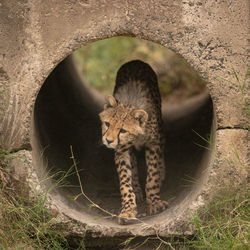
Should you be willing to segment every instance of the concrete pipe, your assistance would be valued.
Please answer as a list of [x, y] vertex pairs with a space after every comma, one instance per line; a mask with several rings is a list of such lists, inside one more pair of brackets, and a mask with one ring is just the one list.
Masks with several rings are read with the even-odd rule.
[[[68, 171], [72, 165], [70, 146], [72, 146], [86, 194], [97, 204], [109, 211], [118, 214], [120, 206], [120, 199], [118, 179], [114, 162], [114, 152], [101, 145], [101, 125], [98, 115], [103, 109], [102, 99], [82, 82], [77, 70], [71, 57], [68, 57], [53, 70], [43, 85], [36, 99], [34, 110], [33, 142], [32, 147], [38, 161], [43, 151], [43, 164], [37, 163], [38, 169], [42, 172], [41, 176], [45, 175], [44, 171], [51, 172]], [[162, 189], [162, 197], [171, 201], [171, 208], [159, 215], [146, 220], [151, 220], [155, 222], [165, 220], [169, 221], [179, 213], [192, 202], [200, 187], [199, 180], [204, 178], [205, 170], [209, 160], [210, 151], [204, 148], [210, 146], [199, 137], [206, 137], [210, 134], [213, 114], [212, 103], [206, 92], [177, 108], [163, 106], [166, 140], [166, 161], [167, 171], [166, 180]], [[78, 203], [70, 201], [79, 193], [79, 184], [76, 174], [67, 179], [71, 187], [60, 188], [56, 193], [64, 205], [65, 211], [70, 209], [72, 217], [84, 223], [87, 217], [105, 216], [104, 214], [92, 211], [88, 212], [88, 203], [82, 199]], [[143, 151], [138, 156], [140, 165], [139, 169], [142, 185], [145, 178], [145, 163]], [[100, 223], [104, 225], [107, 223], [116, 226], [117, 222], [109, 219]], [[140, 206], [145, 207], [145, 203]]]
[[[79, 183], [75, 174], [68, 176], [66, 185], [54, 188], [49, 195], [49, 205], [59, 213], [61, 223], [70, 221], [73, 227], [69, 227], [69, 232], [74, 233], [106, 237], [135, 235], [140, 236], [155, 234], [156, 226], [160, 236], [169, 236], [193, 233], [189, 222], [191, 214], [208, 202], [213, 196], [214, 190], [231, 182], [240, 183], [246, 179], [247, 172], [241, 163], [248, 164], [249, 132], [247, 128], [248, 121], [242, 103], [242, 93], [235, 83], [233, 68], [240, 80], [245, 78], [247, 59], [245, 52], [247, 41], [247, 1], [243, 0], [231, 3], [211, 1], [203, 3], [180, 2], [168, 5], [165, 0], [159, 0], [149, 6], [147, 1], [139, 1], [128, 4], [123, 1], [90, 1], [52, 1], [42, 1], [36, 0], [26, 2], [6, 1], [1, 4], [0, 29], [1, 40], [0, 63], [0, 138], [3, 147], [14, 154], [9, 163], [14, 175], [30, 185], [30, 194], [35, 194], [34, 190], [39, 186], [41, 191], [50, 188], [54, 181], [44, 181], [51, 173], [66, 172], [72, 167], [70, 148], [72, 144], [85, 193], [98, 205], [114, 213], [118, 212], [120, 201], [118, 190], [118, 182], [113, 162], [113, 152], [101, 146], [100, 139], [100, 122], [97, 114], [102, 110], [103, 96], [90, 89], [81, 78], [70, 55], [74, 50], [94, 41], [118, 35], [127, 35], [145, 39], [158, 43], [179, 53], [196, 69], [207, 82], [209, 94], [205, 93], [178, 107], [163, 107], [166, 139], [166, 157], [167, 175], [162, 190], [162, 197], [170, 201], [170, 208], [158, 215], [144, 218], [143, 223], [121, 226], [111, 218], [95, 219], [106, 215], [95, 209], [88, 209], [88, 203], [84, 198], [73, 199], [79, 192]], [[140, 175], [142, 184], [145, 176], [143, 155], [139, 152], [140, 164]], [[212, 130], [211, 145], [206, 144], [202, 137], [206, 138]], [[235, 150], [242, 161], [239, 165], [235, 156]]]

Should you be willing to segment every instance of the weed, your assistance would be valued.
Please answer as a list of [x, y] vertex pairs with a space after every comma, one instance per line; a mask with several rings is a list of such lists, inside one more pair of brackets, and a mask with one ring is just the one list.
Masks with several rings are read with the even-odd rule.
[[[250, 224], [250, 192], [250, 188], [247, 182], [243, 182], [240, 186], [237, 186], [232, 183], [230, 186], [223, 187], [214, 191], [214, 196], [213, 200], [209, 202], [207, 206], [198, 212], [193, 219], [193, 223], [196, 229], [195, 233], [191, 239], [184, 239], [183, 247], [189, 249], [240, 249], [249, 249], [250, 230], [249, 232]], [[241, 159], [237, 150], [233, 145], [233, 152], [237, 163], [243, 168], [247, 168]], [[206, 144], [211, 146], [214, 143], [209, 139], [201, 137], [197, 132], [193, 131], [196, 135], [202, 139]]]
[[249, 189], [244, 183], [241, 187], [232, 187], [218, 191], [214, 200], [192, 220], [197, 230], [193, 238], [186, 243], [196, 249], [248, 249], [250, 235], [249, 231], [250, 225]]
[[192, 132], [196, 134], [203, 144], [204, 144], [206, 145], [199, 144], [201, 143], [193, 142], [193, 143], [198, 146], [205, 149], [210, 151], [212, 150], [211, 148], [213, 145], [213, 140], [212, 142], [213, 136], [210, 134], [206, 135], [206, 137], [205, 137], [201, 135], [197, 132], [195, 130], [191, 130], [194, 131]]
[[65, 246], [67, 250], [68, 243], [65, 236], [62, 231], [55, 230], [56, 225], [54, 220], [55, 216], [51, 215], [49, 211], [45, 208], [43, 200], [39, 199], [35, 201], [28, 201], [23, 198], [15, 198], [19, 196], [12, 197], [0, 195], [0, 202], [2, 210], [2, 214], [0, 230], [0, 249], [18, 248], [22, 248], [31, 247], [41, 249], [63, 249]]
[[233, 70], [233, 74], [236, 80], [236, 84], [231, 82], [234, 86], [238, 87], [239, 91], [240, 90], [242, 97], [243, 104], [244, 106], [244, 110], [248, 118], [250, 118], [250, 105], [247, 100], [247, 91], [249, 88], [249, 84], [250, 84], [249, 80], [250, 74], [250, 67], [248, 67], [246, 71], [245, 77], [244, 77], [243, 81], [240, 81], [240, 80], [234, 68]]
[[[1, 206], [0, 215], [0, 249], [70, 249], [70, 241], [68, 237], [68, 234], [64, 228], [58, 224], [57, 218], [57, 212], [49, 210], [46, 206], [46, 202], [48, 193], [57, 186], [63, 185], [65, 178], [69, 175], [71, 170], [65, 173], [57, 173], [52, 176], [57, 178], [57, 182], [51, 186], [48, 191], [44, 194], [37, 195], [36, 199], [32, 199], [28, 197], [21, 196], [18, 192], [17, 194], [13, 188], [10, 174], [1, 163], [8, 154], [10, 153], [2, 149], [0, 151], [0, 208]], [[85, 249], [84, 245], [83, 240], [77, 249]]]
[[3, 149], [2, 144], [0, 141], [0, 161], [3, 161], [6, 156], [10, 155], [10, 152], [7, 150]]
[[[231, 81], [221, 77], [218, 78], [220, 79], [231, 84], [233, 86], [240, 92], [242, 97], [243, 109], [248, 119], [249, 117], [250, 119], [250, 104], [248, 100], [248, 93], [250, 85], [250, 66], [248, 66], [245, 74], [244, 79], [240, 79], [235, 69], [233, 67], [232, 72], [232, 73], [234, 77], [235, 81]], [[249, 126], [248, 124], [248, 128], [249, 130]]]

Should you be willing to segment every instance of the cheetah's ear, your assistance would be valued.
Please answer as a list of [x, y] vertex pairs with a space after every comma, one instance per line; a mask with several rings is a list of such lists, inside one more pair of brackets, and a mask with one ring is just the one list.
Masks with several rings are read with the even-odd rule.
[[105, 98], [104, 110], [105, 109], [112, 107], [116, 107], [117, 106], [117, 102], [113, 96], [111, 95], [107, 95]]
[[148, 113], [145, 111], [141, 109], [137, 109], [133, 111], [133, 115], [135, 118], [135, 119], [139, 121], [140, 127], [144, 128], [148, 119]]

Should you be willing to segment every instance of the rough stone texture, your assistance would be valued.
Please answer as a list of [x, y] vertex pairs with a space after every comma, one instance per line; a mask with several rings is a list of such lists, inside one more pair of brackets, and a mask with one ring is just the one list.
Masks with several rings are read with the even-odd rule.
[[243, 180], [247, 180], [249, 174], [250, 158], [250, 135], [249, 131], [245, 130], [237, 129], [219, 129], [216, 134], [216, 146], [215, 153], [216, 151], [215, 160], [213, 166], [210, 171], [209, 175], [211, 176], [208, 183], [211, 188], [219, 188], [227, 186], [240, 184]]
[[[24, 149], [31, 149], [32, 132], [31, 128], [33, 107], [38, 93], [44, 81], [57, 64], [76, 49], [90, 42], [118, 35], [127, 35], [150, 40], [161, 44], [179, 53], [208, 81], [208, 85], [214, 106], [214, 111], [217, 123], [216, 127], [215, 148], [210, 166], [203, 178], [209, 184], [193, 203], [192, 209], [204, 203], [204, 197], [209, 196], [210, 191], [215, 185], [219, 184], [221, 179], [226, 180], [230, 175], [238, 182], [245, 178], [246, 173], [234, 156], [238, 154], [241, 162], [248, 166], [249, 152], [249, 131], [245, 129], [248, 121], [243, 109], [242, 96], [233, 73], [232, 67], [242, 83], [247, 69], [247, 36], [249, 25], [249, 8], [247, 0], [231, 1], [218, 1], [214, 0], [200, 1], [176, 1], [156, 0], [130, 1], [114, 0], [110, 1], [98, 0], [59, 0], [52, 1], [46, 0], [3, 0], [0, 4], [0, 141], [5, 148], [11, 151], [18, 151]], [[94, 234], [106, 236], [135, 234], [136, 235], [146, 235], [154, 232], [142, 228], [136, 229], [132, 227], [125, 228], [99, 225], [90, 218], [89, 223], [76, 228], [81, 231], [92, 230]], [[187, 210], [177, 216], [174, 223], [160, 225], [162, 235], [171, 235], [177, 233], [188, 233], [183, 227], [185, 223]], [[21, 171], [23, 162], [15, 162], [15, 166]]]

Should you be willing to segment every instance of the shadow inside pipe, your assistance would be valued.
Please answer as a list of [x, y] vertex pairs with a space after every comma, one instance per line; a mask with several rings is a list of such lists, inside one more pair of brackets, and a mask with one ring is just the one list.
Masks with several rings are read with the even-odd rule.
[[[120, 199], [118, 178], [114, 163], [114, 152], [101, 144], [101, 125], [98, 114], [102, 111], [103, 98], [84, 84], [76, 68], [72, 57], [70, 56], [60, 63], [51, 73], [42, 86], [36, 100], [34, 111], [34, 135], [36, 143], [32, 148], [39, 153], [43, 151], [43, 164], [38, 171], [45, 173], [67, 172], [72, 167], [72, 174], [65, 179], [65, 184], [55, 190], [67, 201], [69, 206], [75, 207], [76, 202], [72, 199], [80, 192], [78, 179], [74, 171], [70, 148], [72, 146], [85, 193], [96, 203], [111, 212], [118, 213], [120, 206]], [[163, 116], [165, 125], [166, 147], [165, 157], [166, 161], [166, 178], [162, 188], [162, 197], [170, 202], [173, 206], [177, 206], [197, 186], [197, 182], [202, 179], [207, 165], [206, 159], [209, 152], [209, 139], [213, 117], [213, 110], [211, 98], [206, 92], [176, 107], [168, 107], [163, 104]], [[145, 184], [146, 177], [144, 151], [137, 153], [139, 161], [139, 172], [141, 185]], [[77, 203], [77, 209], [87, 211], [88, 202], [80, 196]], [[144, 204], [140, 204], [140, 210], [145, 209]], [[90, 213], [97, 213], [97, 211], [90, 211]]]

